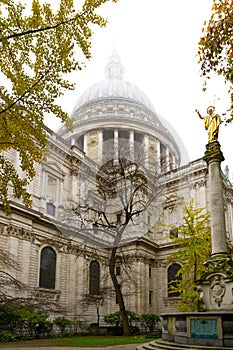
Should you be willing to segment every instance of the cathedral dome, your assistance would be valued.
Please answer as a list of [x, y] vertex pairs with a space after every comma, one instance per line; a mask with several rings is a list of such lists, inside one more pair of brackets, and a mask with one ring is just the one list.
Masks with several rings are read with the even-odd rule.
[[[147, 150], [151, 150], [154, 155], [157, 154], [157, 158], [168, 158], [168, 163], [176, 167], [187, 162], [188, 156], [184, 146], [179, 136], [176, 132], [166, 120], [157, 114], [151, 102], [144, 92], [135, 85], [124, 80], [124, 69], [121, 63], [119, 56], [114, 52], [109, 59], [108, 63], [105, 68], [105, 79], [93, 85], [82, 94], [77, 101], [73, 110], [72, 117], [74, 121], [73, 132], [67, 132], [65, 126], [61, 127], [58, 133], [67, 141], [76, 145], [83, 150], [86, 155], [93, 157], [93, 147], [98, 148], [98, 153], [102, 152], [102, 148], [101, 144], [110, 139], [117, 144], [119, 139], [130, 139], [132, 142], [138, 140], [144, 144]], [[101, 159], [100, 153], [99, 158]]]
[[78, 100], [74, 108], [74, 113], [82, 106], [86, 104], [98, 100], [105, 99], [123, 99], [127, 101], [135, 102], [140, 105], [146, 107], [155, 113], [153, 105], [148, 98], [145, 93], [141, 90], [135, 85], [124, 80], [124, 69], [121, 63], [119, 56], [114, 52], [111, 56], [107, 65], [105, 68], [105, 75], [106, 79], [99, 82], [95, 84], [86, 90], [81, 96]]

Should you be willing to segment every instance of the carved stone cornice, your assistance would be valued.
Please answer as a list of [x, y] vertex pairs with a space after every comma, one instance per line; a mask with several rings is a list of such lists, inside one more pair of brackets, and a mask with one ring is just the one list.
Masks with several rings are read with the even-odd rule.
[[195, 190], [202, 187], [207, 187], [207, 179], [205, 178], [200, 179], [202, 180], [196, 180], [195, 182], [191, 183], [191, 188]]
[[6, 234], [12, 236], [16, 237], [22, 240], [26, 240], [32, 242], [34, 242], [35, 238], [35, 234], [32, 230], [26, 229], [22, 227], [18, 226], [15, 226], [11, 224], [7, 225], [6, 224], [4, 231], [5, 229]]
[[155, 259], [152, 258], [152, 257], [142, 254], [144, 253], [139, 252], [135, 251], [137, 252], [132, 252], [128, 253], [126, 252], [122, 253], [124, 254], [123, 256], [117, 255], [117, 259], [120, 263], [122, 261], [126, 263], [139, 262], [150, 265], [151, 267], [155, 266]]

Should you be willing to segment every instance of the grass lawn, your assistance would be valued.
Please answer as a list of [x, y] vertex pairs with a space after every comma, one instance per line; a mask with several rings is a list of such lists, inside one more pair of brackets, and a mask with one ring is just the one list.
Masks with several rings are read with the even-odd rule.
[[0, 343], [0, 348], [4, 348], [4, 349], [12, 347], [26, 347], [33, 346], [31, 347], [48, 346], [50, 347], [55, 346], [60, 346], [81, 347], [102, 346], [115, 345], [144, 343], [155, 339], [145, 338], [146, 337], [141, 335], [139, 336], [132, 336], [128, 337], [120, 336], [81, 336], [65, 338], [61, 338], [34, 340], [25, 341], [8, 343]]

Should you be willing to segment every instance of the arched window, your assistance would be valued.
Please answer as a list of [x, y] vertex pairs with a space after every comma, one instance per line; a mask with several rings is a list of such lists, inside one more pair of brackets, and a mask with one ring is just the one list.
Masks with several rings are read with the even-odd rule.
[[41, 253], [40, 266], [40, 270], [39, 287], [42, 288], [51, 289], [55, 289], [55, 284], [56, 264], [56, 254], [54, 250], [50, 247], [46, 247], [42, 249]]
[[178, 281], [182, 279], [182, 278], [181, 274], [177, 275], [177, 274], [181, 267], [179, 264], [175, 263], [171, 265], [170, 265], [167, 272], [168, 288], [168, 297], [179, 297], [180, 293], [178, 291], [174, 291], [172, 287], [174, 287], [176, 286]]
[[100, 292], [100, 266], [98, 262], [94, 260], [95, 261], [91, 261], [90, 265], [89, 276], [89, 294], [92, 295], [98, 295]]

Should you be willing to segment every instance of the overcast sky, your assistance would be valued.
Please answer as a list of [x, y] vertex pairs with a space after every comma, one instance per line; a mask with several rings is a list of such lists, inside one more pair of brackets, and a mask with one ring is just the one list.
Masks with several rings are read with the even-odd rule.
[[[218, 79], [213, 79], [206, 93], [202, 92], [202, 81], [200, 74], [197, 56], [198, 44], [204, 19], [210, 18], [212, 0], [197, 0], [193, 1], [185, 0], [119, 0], [118, 4], [105, 4], [101, 9], [101, 13], [110, 20], [105, 29], [94, 29], [95, 33], [93, 40], [92, 50], [93, 58], [87, 63], [86, 68], [74, 75], [77, 86], [75, 91], [66, 93], [60, 101], [65, 110], [71, 113], [77, 99], [85, 89], [104, 78], [104, 68], [114, 48], [120, 57], [125, 70], [125, 80], [135, 84], [146, 93], [153, 104], [156, 112], [168, 121], [176, 130], [185, 145], [191, 161], [204, 156], [207, 135], [202, 122], [198, 117], [194, 109], [199, 108], [202, 115], [206, 115], [206, 108], [213, 103], [215, 94], [218, 98], [215, 103], [216, 111], [221, 115], [226, 103], [226, 86]], [[222, 125], [219, 136], [219, 140], [226, 160], [223, 164], [223, 168], [228, 164], [232, 174], [233, 168], [231, 153], [232, 143], [231, 139], [233, 124], [226, 127]], [[52, 121], [46, 123], [53, 129], [57, 128], [57, 124]]]

